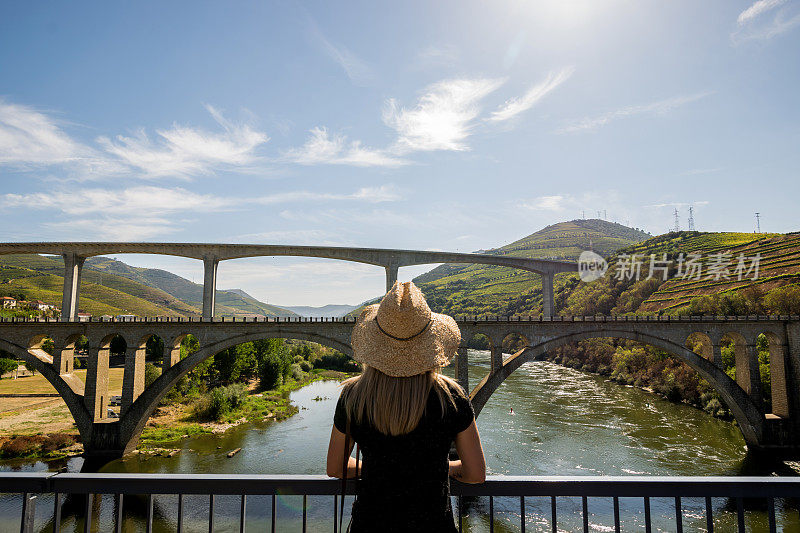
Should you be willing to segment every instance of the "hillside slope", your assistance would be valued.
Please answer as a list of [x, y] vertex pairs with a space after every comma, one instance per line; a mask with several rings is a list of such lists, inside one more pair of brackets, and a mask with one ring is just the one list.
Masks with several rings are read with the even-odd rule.
[[[414, 282], [423, 290], [432, 308], [439, 313], [476, 315], [483, 314], [501, 315], [514, 314], [516, 308], [541, 313], [541, 283], [539, 275], [515, 269], [485, 265], [445, 264], [415, 278]], [[582, 251], [592, 249], [604, 256], [647, 239], [650, 235], [640, 230], [601, 220], [576, 220], [554, 224], [500, 248], [481, 251], [484, 253], [532, 258], [568, 260], [576, 260]]]

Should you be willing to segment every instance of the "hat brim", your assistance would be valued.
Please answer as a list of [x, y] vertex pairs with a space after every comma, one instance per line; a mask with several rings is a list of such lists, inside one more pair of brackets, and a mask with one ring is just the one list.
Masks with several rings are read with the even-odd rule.
[[448, 365], [456, 354], [461, 341], [461, 333], [454, 319], [448, 315], [431, 313], [431, 320], [427, 328], [420, 334], [408, 340], [399, 340], [388, 336], [381, 331], [375, 319], [379, 307], [377, 303], [364, 308], [352, 331], [351, 342], [354, 360], [370, 366], [389, 376], [398, 377], [407, 377], [419, 374]]

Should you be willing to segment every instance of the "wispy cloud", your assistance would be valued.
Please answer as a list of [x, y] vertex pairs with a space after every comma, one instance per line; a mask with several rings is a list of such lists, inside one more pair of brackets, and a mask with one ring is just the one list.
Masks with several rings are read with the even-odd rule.
[[[737, 29], [730, 35], [734, 44], [747, 41], [758, 40], [767, 40], [782, 34], [800, 25], [800, 11], [796, 4], [790, 4], [785, 0], [758, 0], [745, 10], [741, 12], [737, 18]], [[770, 17], [765, 15], [774, 11], [774, 15]]]
[[392, 202], [402, 198], [394, 185], [383, 185], [376, 187], [363, 187], [351, 193], [328, 193], [312, 191], [293, 191], [268, 195], [245, 197], [235, 197], [196, 193], [180, 187], [172, 188], [149, 186], [141, 186], [118, 190], [95, 188], [89, 188], [19, 194], [0, 195], [0, 206], [10, 209], [16, 208], [56, 210], [68, 215], [103, 213], [108, 214], [136, 214], [148, 212], [171, 213], [180, 211], [201, 213], [237, 209], [247, 205], [268, 205], [286, 203], [336, 201], [357, 201], [369, 203]]
[[312, 37], [320, 46], [324, 53], [340, 66], [348, 77], [355, 85], [362, 86], [369, 84], [373, 78], [373, 73], [367, 64], [343, 45], [332, 43], [322, 32], [316, 23], [309, 16], [309, 31]]
[[562, 134], [582, 132], [595, 130], [612, 122], [624, 118], [640, 115], [648, 115], [653, 116], [664, 115], [675, 109], [709, 96], [712, 92], [704, 92], [686, 96], [681, 96], [658, 101], [649, 104], [629, 106], [620, 109], [605, 113], [596, 117], [587, 117], [566, 126], [557, 132]]
[[410, 108], [401, 107], [395, 99], [388, 100], [383, 113], [384, 123], [397, 131], [398, 137], [392, 148], [395, 152], [401, 154], [417, 151], [450, 150], [460, 151], [469, 149], [464, 140], [471, 134], [474, 123], [480, 112], [480, 102], [503, 84], [505, 80], [478, 78], [445, 80], [429, 86], [422, 95], [415, 106]]
[[784, 4], [787, 0], [758, 0], [749, 7], [740, 13], [737, 19], [737, 23], [742, 26], [752, 21], [759, 16], [775, 8]]
[[671, 207], [675, 208], [688, 207], [690, 206], [695, 207], [707, 206], [711, 202], [703, 200], [704, 201], [680, 202], [670, 202], [645, 205], [641, 207], [648, 208], [658, 208]]
[[560, 195], [554, 195], [550, 196], [542, 196], [529, 200], [521, 201], [519, 205], [521, 207], [534, 210], [558, 211], [562, 211], [566, 208], [565, 203], [569, 200], [566, 196]]
[[680, 173], [680, 175], [687, 176], [691, 176], [709, 174], [716, 173], [721, 171], [724, 169], [721, 167], [716, 167], [712, 168], [701, 168], [691, 169]]
[[71, 172], [91, 173], [114, 172], [120, 170], [100, 152], [75, 140], [63, 130], [59, 121], [48, 115], [31, 107], [7, 102], [0, 98], [0, 166], [5, 165], [24, 170], [34, 170], [56, 165], [64, 167]]
[[446, 45], [431, 45], [424, 48], [418, 52], [414, 65], [420, 68], [448, 66], [458, 61], [460, 55], [458, 49], [452, 45], [444, 44]]
[[372, 166], [395, 167], [407, 164], [407, 161], [390, 154], [383, 150], [378, 150], [365, 147], [358, 141], [348, 141], [344, 135], [330, 135], [327, 129], [323, 127], [316, 127], [310, 130], [310, 137], [302, 147], [291, 149], [284, 153], [283, 159], [289, 161], [305, 165], [326, 164], [335, 164], [367, 167]]
[[96, 140], [107, 152], [126, 165], [142, 172], [144, 176], [154, 178], [168, 176], [187, 178], [198, 174], [209, 174], [220, 168], [233, 167], [243, 168], [254, 163], [257, 159], [255, 149], [267, 142], [269, 138], [265, 133], [255, 130], [251, 125], [229, 121], [214, 107], [207, 104], [206, 108], [223, 130], [219, 132], [209, 132], [202, 129], [174, 124], [172, 128], [165, 130], [156, 130], [157, 140], [153, 140], [141, 129], [134, 137], [118, 136], [113, 140], [106, 137], [100, 137]]
[[215, 132], [176, 124], [170, 129], [156, 131], [157, 137], [153, 141], [142, 128], [133, 136], [118, 136], [113, 140], [105, 136], [98, 137], [96, 147], [81, 143], [65, 132], [53, 117], [29, 107], [0, 101], [0, 164], [28, 170], [34, 170], [56, 166], [66, 170], [67, 178], [81, 180], [94, 180], [122, 175], [149, 178], [176, 177], [185, 179], [202, 174], [210, 174], [219, 169], [230, 168], [245, 170], [257, 161], [256, 149], [268, 141], [268, 136], [247, 124], [230, 121], [211, 105], [205, 107], [222, 130]]
[[534, 106], [541, 100], [570, 77], [574, 71], [574, 67], [567, 67], [557, 71], [550, 72], [542, 82], [533, 86], [521, 97], [509, 99], [495, 111], [491, 115], [487, 120], [493, 122], [499, 122], [511, 119]]

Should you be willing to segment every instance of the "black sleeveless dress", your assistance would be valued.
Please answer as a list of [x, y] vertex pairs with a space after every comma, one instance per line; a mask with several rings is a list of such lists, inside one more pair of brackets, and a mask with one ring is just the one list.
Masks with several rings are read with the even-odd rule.
[[[436, 392], [432, 390], [423, 416], [417, 428], [408, 434], [400, 436], [387, 436], [368, 426], [351, 421], [350, 432], [353, 439], [359, 444], [362, 455], [362, 471], [357, 486], [357, 498], [352, 511], [351, 532], [456, 532], [449, 496], [449, 470], [448, 453], [456, 435], [469, 427], [474, 419], [474, 412], [471, 403], [460, 388], [450, 387], [456, 406], [447, 403], [443, 414]], [[347, 417], [341, 396], [334, 415], [334, 425], [342, 433], [346, 433]]]

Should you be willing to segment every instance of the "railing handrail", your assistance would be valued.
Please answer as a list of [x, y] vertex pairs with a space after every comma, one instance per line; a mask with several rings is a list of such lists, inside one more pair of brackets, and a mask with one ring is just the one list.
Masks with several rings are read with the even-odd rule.
[[[800, 497], [800, 477], [734, 476], [510, 476], [491, 475], [483, 484], [466, 484], [451, 480], [451, 494], [455, 496], [523, 496], [656, 497], [702, 497], [706, 496], [767, 498], [778, 497]], [[219, 494], [256, 495], [273, 494], [279, 490], [308, 495], [335, 495], [341, 492], [340, 480], [321, 475], [193, 474], [62, 473], [44, 472], [2, 472], [0, 476], [0, 492], [126, 494]], [[348, 493], [352, 492], [354, 484], [348, 483]]]

